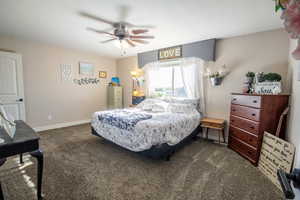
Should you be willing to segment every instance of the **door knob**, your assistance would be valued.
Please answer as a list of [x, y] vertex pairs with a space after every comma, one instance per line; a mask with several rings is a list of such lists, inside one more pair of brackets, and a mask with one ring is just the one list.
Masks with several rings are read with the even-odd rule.
[[23, 102], [23, 98], [21, 98], [16, 101], [20, 102]]

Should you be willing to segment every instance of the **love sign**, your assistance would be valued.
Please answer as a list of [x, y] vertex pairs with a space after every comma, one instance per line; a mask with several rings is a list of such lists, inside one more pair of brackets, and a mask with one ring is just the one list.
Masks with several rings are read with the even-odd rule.
[[162, 49], [161, 48], [158, 52], [159, 55], [158, 56], [159, 60], [163, 60], [170, 59], [178, 58], [182, 57], [182, 46], [175, 46], [177, 47], [173, 47]]

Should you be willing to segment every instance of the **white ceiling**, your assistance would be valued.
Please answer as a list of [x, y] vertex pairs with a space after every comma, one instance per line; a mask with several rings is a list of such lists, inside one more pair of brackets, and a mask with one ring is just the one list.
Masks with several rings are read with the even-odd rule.
[[74, 48], [96, 52], [100, 55], [108, 56], [117, 58], [121, 56], [121, 51], [112, 43], [102, 44], [98, 42], [109, 38], [104, 35], [99, 35], [85, 30], [87, 26], [99, 29], [105, 29], [109, 27], [108, 25], [85, 18], [78, 15], [78, 11], [84, 11], [94, 15], [115, 21], [118, 21], [120, 17], [120, 7], [127, 6], [130, 10], [126, 21], [135, 24], [142, 25], [146, 24], [157, 26], [149, 33], [157, 37], [147, 45], [140, 45], [139, 47], [127, 49], [127, 55], [135, 55], [136, 53], [176, 45], [213, 38], [222, 38], [275, 29], [283, 27], [278, 13], [274, 13], [274, 0], [158, 0], [45, 0], [0, 0], [0, 34], [45, 42], [70, 48]]

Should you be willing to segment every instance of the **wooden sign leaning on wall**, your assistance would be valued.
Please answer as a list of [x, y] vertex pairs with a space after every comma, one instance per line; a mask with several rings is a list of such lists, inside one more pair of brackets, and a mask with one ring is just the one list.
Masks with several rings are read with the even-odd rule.
[[260, 157], [258, 167], [259, 170], [265, 175], [280, 189], [281, 189], [280, 183], [279, 182], [277, 178], [277, 170], [280, 169], [284, 170], [286, 173], [290, 173], [293, 161], [295, 150], [295, 146], [269, 133], [265, 132], [264, 135], [262, 144]]

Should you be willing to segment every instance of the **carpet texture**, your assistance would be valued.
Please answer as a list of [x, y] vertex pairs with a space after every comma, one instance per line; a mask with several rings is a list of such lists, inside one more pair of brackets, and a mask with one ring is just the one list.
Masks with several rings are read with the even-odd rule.
[[[176, 153], [169, 162], [152, 160], [122, 149], [95, 136], [91, 135], [89, 125], [81, 125], [72, 127], [41, 132], [41, 146], [44, 151], [44, 168], [43, 191], [46, 200], [156, 200], [257, 200], [271, 200], [284, 199], [280, 190], [275, 186], [254, 167], [240, 156], [226, 147], [206, 141], [200, 139], [188, 145]], [[36, 160], [26, 155], [24, 165], [18, 165], [17, 157], [9, 159], [0, 169], [0, 177], [5, 195], [7, 200], [27, 200], [36, 199], [35, 193], [36, 177]]]

